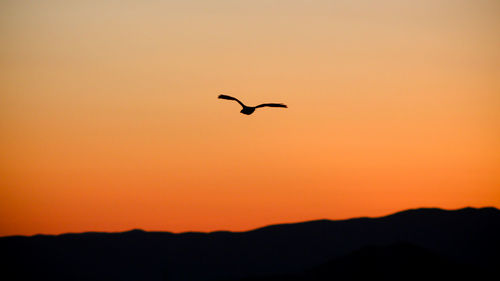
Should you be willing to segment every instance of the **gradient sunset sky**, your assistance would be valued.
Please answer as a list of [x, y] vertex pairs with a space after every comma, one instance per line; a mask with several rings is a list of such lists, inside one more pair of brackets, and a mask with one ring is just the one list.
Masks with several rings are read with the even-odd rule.
[[[4, 0], [0, 2], [0, 235], [102, 231], [120, 231], [136, 228], [148, 230], [183, 231], [246, 230], [270, 224], [326, 218], [339, 219], [362, 216], [380, 216], [408, 208], [433, 207], [452, 209], [468, 206], [500, 206], [500, 0], [429, 0], [213, 1], [159, 1], [52, 1]], [[233, 95], [252, 106], [264, 102], [284, 102], [289, 109], [264, 108], [249, 116], [240, 115], [238, 103], [216, 99], [219, 93]]]

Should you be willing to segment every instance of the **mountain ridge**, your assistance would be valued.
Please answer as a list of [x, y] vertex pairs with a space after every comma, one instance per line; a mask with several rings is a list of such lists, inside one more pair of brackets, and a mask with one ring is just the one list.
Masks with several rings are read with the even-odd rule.
[[11, 237], [54, 237], [67, 235], [96, 234], [119, 234], [139, 232], [144, 233], [160, 233], [177, 235], [190, 234], [206, 234], [227, 233], [231, 233], [235, 234], [240, 233], [244, 233], [280, 226], [314, 223], [329, 222], [340, 222], [356, 220], [373, 219], [379, 219], [394, 216], [405, 214], [409, 214], [417, 212], [427, 212], [431, 211], [444, 212], [463, 212], [472, 210], [479, 211], [492, 211], [500, 214], [500, 210], [492, 206], [478, 207], [472, 207], [468, 206], [463, 208], [453, 209], [447, 209], [435, 207], [426, 207], [406, 209], [385, 215], [372, 217], [368, 216], [355, 217], [343, 219], [329, 219], [325, 218], [302, 221], [271, 224], [247, 230], [239, 231], [224, 230], [204, 231], [190, 231], [176, 232], [165, 230], [167, 231], [161, 231], [155, 230], [151, 231], [137, 228], [121, 231], [94, 231], [70, 232], [55, 234], [44, 234], [42, 233], [30, 235], [14, 235], [0, 236], [0, 239]]
[[0, 265], [0, 274], [19, 275], [18, 280], [161, 280], [184, 281], [234, 280], [245, 277], [296, 273], [341, 258], [367, 246], [383, 247], [404, 243], [428, 250], [437, 256], [464, 264], [488, 269], [500, 264], [500, 210], [491, 207], [481, 208], [464, 208], [456, 210], [444, 210], [436, 208], [412, 209], [377, 218], [355, 218], [344, 220], [319, 220], [267, 226], [244, 232], [217, 231], [208, 233], [196, 232], [173, 233], [169, 232], [151, 232], [140, 230], [110, 233], [92, 232], [55, 235], [9, 236], [0, 238], [0, 252], [8, 261]]

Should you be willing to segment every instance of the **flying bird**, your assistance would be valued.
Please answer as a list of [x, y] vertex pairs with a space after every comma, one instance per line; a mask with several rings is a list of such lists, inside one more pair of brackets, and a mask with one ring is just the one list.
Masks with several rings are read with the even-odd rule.
[[266, 107], [277, 107], [286, 108], [288, 107], [284, 104], [278, 103], [267, 103], [258, 105], [253, 107], [249, 106], [247, 106], [241, 102], [241, 101], [236, 98], [226, 95], [221, 94], [217, 97], [220, 99], [233, 100], [239, 103], [243, 108], [240, 112], [243, 114], [249, 115], [253, 113], [257, 108]]

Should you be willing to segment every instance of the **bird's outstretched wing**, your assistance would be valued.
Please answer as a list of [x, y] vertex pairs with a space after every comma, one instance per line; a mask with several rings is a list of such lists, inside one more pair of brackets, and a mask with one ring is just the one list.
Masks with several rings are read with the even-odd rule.
[[226, 95], [225, 95], [222, 94], [217, 97], [220, 99], [233, 100], [238, 102], [241, 106], [245, 107], [245, 105], [240, 101], [236, 98]]
[[265, 107], [277, 107], [286, 108], [288, 107], [284, 104], [278, 103], [267, 103], [265, 104], [261, 104], [257, 106], [256, 107], [256, 108]]

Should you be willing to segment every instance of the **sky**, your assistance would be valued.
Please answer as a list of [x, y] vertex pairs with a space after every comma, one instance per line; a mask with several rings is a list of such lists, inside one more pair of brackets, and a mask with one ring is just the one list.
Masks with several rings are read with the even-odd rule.
[[[449, 209], [490, 206], [500, 208], [500, 2], [495, 0], [413, 0], [223, 1], [184, 0], [58, 1], [1, 0], [0, 5], [0, 236], [95, 231], [122, 231], [135, 228], [176, 232], [225, 230], [242, 231], [272, 224], [319, 219], [341, 219], [364, 216], [375, 217], [410, 208], [435, 207]], [[236, 96], [249, 105], [271, 102], [285, 103], [290, 108], [261, 108], [250, 116], [241, 115], [238, 103], [216, 99], [220, 93]]]

